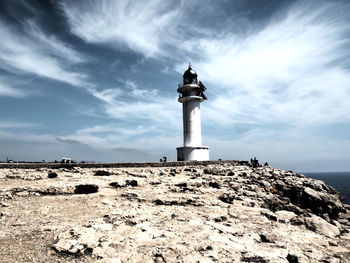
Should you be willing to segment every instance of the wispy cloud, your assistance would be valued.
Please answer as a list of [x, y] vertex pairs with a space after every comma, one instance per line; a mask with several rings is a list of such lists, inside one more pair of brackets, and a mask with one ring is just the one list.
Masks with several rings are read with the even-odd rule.
[[0, 136], [2, 140], [9, 141], [26, 142], [49, 143], [53, 144], [58, 143], [72, 146], [77, 145], [105, 151], [119, 151], [120, 153], [124, 150], [133, 149], [135, 153], [138, 148], [141, 152], [144, 147], [140, 144], [138, 142], [143, 135], [152, 133], [158, 128], [154, 126], [140, 126], [121, 127], [117, 124], [97, 125], [80, 129], [73, 133], [65, 135], [45, 134], [40, 132], [44, 126], [36, 123], [13, 121], [9, 120], [7, 121], [0, 121]]
[[135, 125], [123, 126], [116, 124], [107, 124], [105, 125], [98, 125], [86, 127], [78, 130], [72, 134], [70, 134], [63, 136], [57, 136], [55, 139], [60, 142], [68, 144], [82, 144], [88, 146], [92, 148], [103, 150], [111, 150], [117, 148], [132, 148], [137, 149], [139, 146], [142, 150], [143, 146], [137, 143], [139, 137], [142, 137], [146, 134], [152, 134], [157, 130], [157, 126], [139, 125]]
[[119, 99], [117, 98], [120, 97], [124, 92], [123, 90], [119, 88], [109, 89], [97, 90], [96, 88], [92, 87], [90, 88], [88, 88], [88, 92], [95, 97], [104, 102], [108, 104], [110, 104]]
[[127, 137], [138, 135], [140, 135], [154, 131], [155, 131], [156, 127], [155, 126], [147, 125], [140, 125], [127, 128], [127, 127], [122, 126], [114, 124], [109, 124], [107, 125], [97, 125], [77, 130], [76, 133], [79, 137], [80, 135], [95, 134], [107, 134], [105, 133], [112, 134]]
[[151, 57], [163, 52], [161, 47], [167, 42], [167, 37], [170, 33], [170, 27], [174, 27], [178, 23], [179, 9], [179, 5], [177, 1], [166, 1], [156, 0], [144, 1], [140, 0], [124, 1], [103, 0], [99, 1], [89, 1], [84, 2], [74, 1], [65, 1], [61, 3], [61, 7], [64, 13], [67, 18], [72, 32], [86, 41], [90, 43], [103, 44], [118, 49], [123, 45], [133, 50]]
[[26, 129], [35, 129], [42, 128], [42, 125], [35, 123], [24, 122], [14, 121], [0, 121], [0, 129], [19, 129], [17, 128]]
[[45, 54], [49, 56], [54, 56], [72, 63], [86, 62], [86, 58], [67, 44], [58, 39], [55, 35], [48, 35], [46, 32], [45, 34], [34, 20], [25, 20], [23, 23], [24, 29], [30, 38], [40, 45], [41, 51]]
[[181, 110], [175, 94], [173, 97], [167, 97], [160, 95], [156, 89], [140, 88], [136, 82], [130, 80], [120, 81], [123, 83], [120, 87], [112, 89], [106, 89], [100, 90], [93, 88], [87, 89], [91, 94], [102, 102], [103, 113], [109, 117], [130, 123], [147, 122], [147, 125], [151, 127], [158, 125], [158, 132], [162, 132], [162, 127], [167, 127], [167, 129], [171, 129], [180, 125], [179, 119], [181, 115]]
[[69, 69], [70, 64], [82, 61], [83, 60], [78, 53], [64, 44], [55, 37], [47, 37], [33, 21], [25, 21], [27, 33], [24, 34], [13, 27], [0, 20], [0, 34], [2, 37], [0, 44], [0, 67], [15, 74], [32, 74], [41, 77], [55, 80], [67, 83], [74, 86], [87, 86], [86, 82], [87, 76], [81, 73], [73, 71]]
[[13, 130], [5, 129], [0, 129], [0, 134], [1, 140], [17, 142], [27, 142], [31, 143], [35, 142], [40, 143], [46, 142], [44, 143], [50, 143], [55, 141], [55, 137], [49, 134], [42, 134], [34, 133], [33, 131], [21, 130], [23, 129], [19, 130], [18, 129], [14, 132]]
[[8, 97], [23, 98], [27, 96], [28, 95], [24, 92], [20, 90], [6, 85], [7, 84], [1, 83], [0, 84], [0, 96]]
[[5, 141], [28, 142], [37, 142], [41, 143], [44, 142], [53, 142], [55, 138], [51, 135], [42, 133], [42, 129], [46, 127], [41, 124], [37, 123], [20, 121], [8, 120], [0, 120], [0, 135], [1, 139]]
[[[344, 65], [350, 65], [348, 42], [350, 42], [348, 21], [350, 6], [343, 3], [322, 1], [316, 6], [305, 1], [300, 1], [281, 16], [275, 16], [262, 30], [254, 32], [243, 38], [234, 32], [226, 34], [223, 38], [202, 39], [195, 44], [199, 46], [203, 55], [201, 59], [194, 62], [201, 78], [208, 82], [209, 94], [215, 95], [204, 109], [209, 119], [215, 123], [223, 125], [231, 125], [237, 123], [286, 123], [294, 125], [316, 125], [322, 123], [348, 122], [350, 118], [350, 108], [347, 103], [349, 97], [350, 69]], [[179, 65], [178, 70], [182, 69], [184, 65]]]
[[[122, 154], [136, 149], [175, 156], [175, 147], [181, 145], [181, 131], [182, 119], [181, 104], [177, 102], [176, 79], [180, 80], [189, 60], [207, 87], [208, 100], [201, 105], [204, 144], [211, 146], [212, 158], [249, 158], [256, 154], [270, 160], [310, 158], [339, 158], [348, 153], [349, 143], [345, 131], [341, 133], [344, 140], [340, 141], [334, 130], [323, 137], [318, 131], [338, 123], [349, 128], [350, 109], [348, 105], [350, 76], [349, 40], [350, 4], [346, 1], [307, 0], [284, 1], [270, 9], [271, 4], [246, 1], [227, 1], [201, 0], [187, 1], [136, 0], [64, 1], [51, 3], [59, 7], [53, 14], [61, 22], [54, 26], [38, 24], [44, 16], [37, 10], [43, 8], [39, 3], [35, 8], [23, 1], [32, 12], [33, 20], [17, 20], [22, 28], [8, 25], [0, 18], [0, 60], [1, 74], [24, 77], [40, 77], [38, 84], [45, 85], [60, 83], [64, 89], [67, 84], [83, 88], [70, 94], [69, 99], [75, 107], [84, 108], [82, 112], [89, 115], [84, 125], [74, 131], [64, 128], [57, 134], [41, 134], [36, 130], [20, 123], [0, 123], [0, 137], [7, 141], [39, 142], [54, 145], [60, 150], [78, 148], [81, 154], [86, 148], [78, 143], [88, 145], [94, 153]], [[19, 98], [29, 96], [30, 85], [11, 82], [5, 75], [0, 84], [0, 98], [10, 97]], [[81, 116], [73, 114], [65, 117], [70, 121]], [[80, 94], [81, 90], [87, 91], [94, 98]], [[95, 74], [90, 76], [81, 72], [91, 72]], [[89, 52], [88, 58], [81, 50]]]
[[[347, 44], [349, 43], [348, 27], [349, 8], [349, 4], [323, 1], [317, 2], [299, 1], [274, 15], [262, 26], [254, 28], [249, 20], [244, 20], [239, 16], [232, 16], [230, 20], [225, 20], [225, 30], [202, 26], [196, 17], [187, 18], [190, 12], [204, 13], [210, 18], [209, 6], [202, 6], [197, 3], [190, 4], [188, 10], [184, 6], [177, 4], [170, 12], [166, 12], [167, 5], [175, 5], [172, 2], [165, 4], [155, 0], [147, 2], [146, 6], [142, 6], [145, 2], [135, 1], [114, 2], [105, 0], [96, 2], [92, 1], [82, 4], [70, 1], [64, 2], [61, 6], [69, 22], [72, 32], [88, 42], [93, 43], [119, 46], [123, 43], [131, 49], [147, 56], [168, 52], [169, 61], [178, 61], [178, 56], [187, 58], [192, 61], [201, 78], [208, 83], [209, 100], [203, 108], [205, 118], [218, 125], [225, 126], [240, 123], [254, 124], [267, 123], [293, 123], [297, 125], [332, 123], [349, 120], [350, 110], [345, 100], [349, 96], [348, 85], [350, 78], [349, 68], [344, 67], [349, 64]], [[159, 115], [162, 119], [176, 116], [175, 112], [169, 111], [170, 105], [176, 110], [176, 101], [169, 98], [153, 99], [144, 97], [151, 92], [147, 89], [131, 88], [135, 96], [133, 101], [123, 101], [119, 95], [130, 96], [125, 94], [125, 88], [99, 91], [94, 90], [93, 95], [106, 103], [105, 110], [108, 115], [118, 119], [133, 118], [157, 121]], [[176, 70], [182, 73], [186, 64], [177, 64]], [[239, 24], [240, 28], [234, 25]]]
[[[147, 121], [149, 125], [161, 125], [168, 128], [167, 129], [179, 126], [178, 120], [181, 114], [181, 110], [175, 97], [171, 98], [159, 96], [142, 96], [142, 89], [138, 89], [123, 97], [114, 98], [109, 95], [106, 99], [104, 96], [107, 90], [97, 91], [93, 93], [96, 97], [101, 99], [105, 102], [104, 106], [104, 111], [109, 117], [130, 122]], [[160, 132], [163, 129], [159, 129]]]

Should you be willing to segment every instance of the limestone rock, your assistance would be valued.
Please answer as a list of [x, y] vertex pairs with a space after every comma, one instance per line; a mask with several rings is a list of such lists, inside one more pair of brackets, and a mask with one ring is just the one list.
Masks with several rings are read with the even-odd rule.
[[[244, 163], [226, 162], [173, 167], [109, 168], [111, 167], [58, 169], [59, 177], [53, 179], [48, 178], [49, 169], [4, 169], [0, 173], [0, 182], [3, 186], [0, 190], [0, 257], [4, 262], [118, 262], [266, 262], [270, 263], [317, 262], [350, 262], [350, 207], [342, 203], [340, 195], [332, 188], [320, 181], [310, 179], [302, 175], [268, 166], [254, 168]], [[109, 176], [104, 172], [95, 177], [97, 171], [107, 171]], [[26, 180], [39, 176], [41, 180]]]
[[322, 218], [312, 214], [310, 218], [305, 218], [305, 224], [307, 227], [307, 228], [322, 234], [329, 237], [334, 237], [339, 235], [340, 233], [340, 231], [337, 226], [331, 224]]

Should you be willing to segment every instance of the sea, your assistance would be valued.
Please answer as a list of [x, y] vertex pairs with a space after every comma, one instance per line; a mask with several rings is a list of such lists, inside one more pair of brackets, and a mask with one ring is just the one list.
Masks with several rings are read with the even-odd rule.
[[345, 203], [350, 204], [350, 172], [314, 172], [310, 173], [302, 173], [308, 177], [324, 181], [326, 184], [331, 186], [339, 192], [343, 198]]

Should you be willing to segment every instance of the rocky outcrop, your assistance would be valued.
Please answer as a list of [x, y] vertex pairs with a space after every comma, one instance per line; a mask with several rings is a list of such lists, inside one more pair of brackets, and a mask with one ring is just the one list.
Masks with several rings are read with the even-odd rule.
[[[65, 169], [57, 170], [58, 178], [47, 178], [48, 170], [4, 170], [0, 175], [0, 180], [9, 183], [0, 192], [1, 225], [0, 242], [2, 237], [25, 232], [30, 233], [42, 229], [40, 233], [51, 233], [52, 240], [45, 244], [50, 250], [39, 259], [48, 262], [139, 262], [301, 262], [346, 262], [350, 260], [350, 219], [349, 206], [343, 203], [339, 194], [321, 181], [314, 180], [299, 174], [267, 166], [254, 168], [244, 163], [225, 162], [218, 164], [196, 165], [173, 167], [146, 168], [114, 168], [104, 167], [100, 170], [83, 168]], [[27, 180], [30, 175], [43, 177], [38, 180]], [[20, 204], [33, 200], [32, 205], [25, 208]], [[33, 208], [39, 202], [44, 202], [37, 209]], [[0, 258], [7, 258], [4, 254], [0, 251]], [[36, 239], [36, 247], [39, 247], [40, 240]], [[19, 223], [14, 218], [23, 218]], [[16, 174], [17, 178], [11, 178], [11, 174]], [[15, 262], [28, 262], [22, 259]], [[56, 208], [53, 204], [60, 204]]]
[[[311, 180], [303, 176], [290, 173], [284, 173], [280, 174], [276, 172], [272, 172], [269, 177], [265, 179], [265, 185], [269, 180], [271, 183], [270, 193], [274, 194], [273, 197], [266, 199], [266, 207], [272, 210], [279, 210], [283, 209], [295, 212], [299, 214], [304, 212], [306, 210], [310, 210], [315, 214], [325, 218], [337, 219], [340, 212], [344, 212], [345, 210], [343, 204], [342, 204], [340, 195], [331, 187], [324, 184], [324, 182], [317, 180]], [[264, 180], [264, 176], [258, 179], [260, 180]]]

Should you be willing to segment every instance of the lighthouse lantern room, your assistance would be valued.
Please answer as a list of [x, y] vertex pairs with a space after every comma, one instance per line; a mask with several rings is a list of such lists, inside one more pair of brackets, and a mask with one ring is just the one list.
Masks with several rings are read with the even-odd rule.
[[177, 161], [184, 161], [195, 160], [200, 161], [209, 160], [209, 147], [202, 146], [201, 133], [200, 104], [201, 103], [208, 98], [203, 94], [206, 88], [197, 78], [197, 74], [192, 68], [190, 63], [188, 69], [184, 72], [183, 79], [183, 84], [178, 86], [179, 97], [178, 101], [183, 104], [183, 139], [184, 137], [183, 147], [177, 147]]

